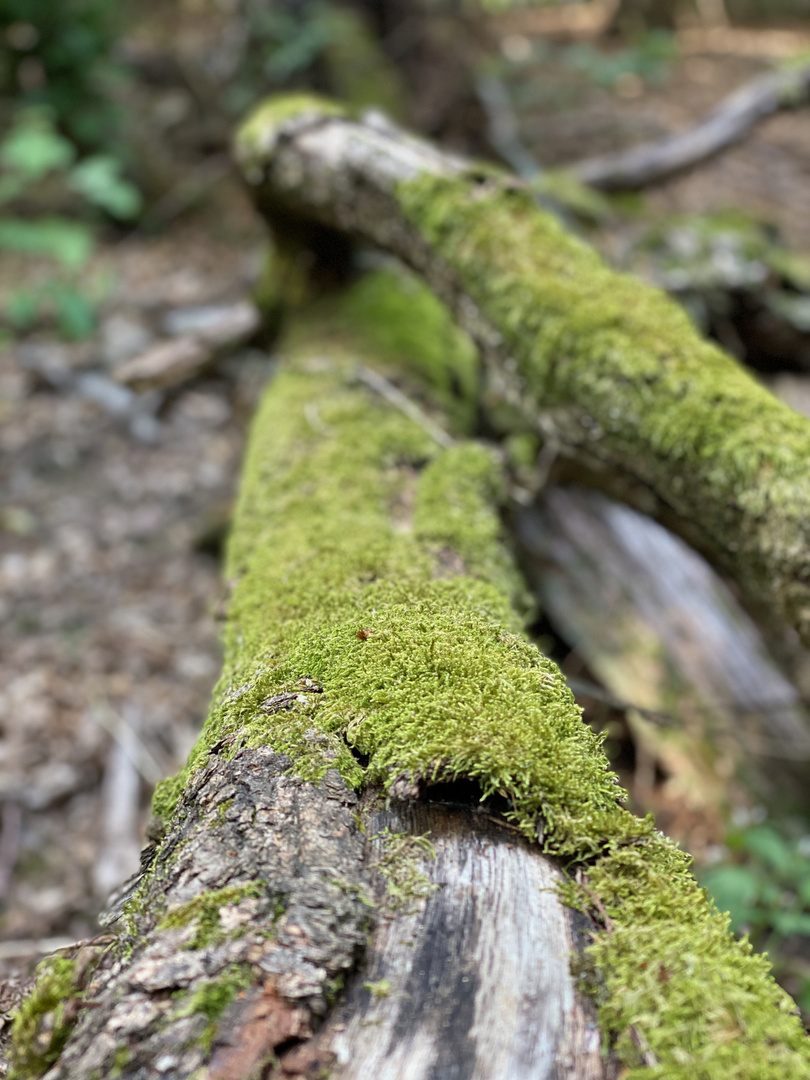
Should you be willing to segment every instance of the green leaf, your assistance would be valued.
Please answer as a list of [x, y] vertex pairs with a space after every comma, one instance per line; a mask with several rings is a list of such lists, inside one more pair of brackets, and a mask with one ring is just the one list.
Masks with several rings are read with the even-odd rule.
[[749, 830], [744, 834], [743, 843], [745, 850], [751, 855], [760, 860], [779, 874], [789, 874], [794, 861], [792, 846], [775, 830], [767, 825], [763, 825]]
[[121, 164], [114, 156], [96, 155], [81, 161], [71, 172], [68, 178], [68, 186], [81, 195], [89, 202], [103, 209], [113, 216], [123, 220], [132, 219], [139, 211], [142, 204], [141, 195], [137, 188], [120, 175]]
[[53, 259], [67, 270], [77, 270], [85, 264], [92, 250], [94, 241], [92, 232], [87, 226], [58, 217], [45, 217], [32, 221], [9, 218], [0, 218], [0, 248]]
[[795, 935], [810, 936], [810, 914], [803, 912], [776, 912], [773, 916], [773, 927], [781, 934], [786, 936]]
[[20, 289], [12, 293], [7, 299], [4, 310], [5, 318], [18, 330], [25, 330], [31, 327], [35, 322], [39, 307], [39, 296], [35, 291], [28, 289]]
[[758, 917], [754, 907], [758, 896], [759, 883], [755, 874], [746, 867], [736, 866], [723, 866], [710, 869], [701, 875], [701, 883], [707, 890], [719, 911], [726, 911], [730, 914], [733, 928], [738, 931], [742, 926], [752, 923]]
[[0, 145], [0, 163], [8, 170], [18, 174], [28, 182], [39, 180], [51, 171], [65, 169], [71, 165], [76, 155], [75, 147], [56, 131], [47, 112], [40, 109], [28, 109], [19, 114], [14, 125]]
[[60, 330], [66, 337], [74, 339], [83, 339], [92, 335], [96, 327], [95, 313], [92, 306], [86, 297], [78, 290], [57, 282], [51, 291], [55, 308], [56, 315]]
[[810, 875], [806, 875], [799, 878], [796, 887], [798, 895], [803, 903], [810, 906]]

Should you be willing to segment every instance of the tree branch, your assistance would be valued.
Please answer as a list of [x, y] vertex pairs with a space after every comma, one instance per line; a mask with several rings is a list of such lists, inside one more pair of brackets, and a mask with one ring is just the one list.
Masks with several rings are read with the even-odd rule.
[[636, 189], [665, 180], [719, 153], [744, 138], [755, 124], [779, 111], [805, 104], [810, 94], [810, 64], [785, 68], [763, 76], [745, 85], [730, 95], [699, 124], [687, 131], [618, 152], [584, 160], [571, 166], [569, 171], [581, 182], [603, 190], [623, 190]]
[[723, 351], [701, 339], [685, 313], [659, 291], [607, 269], [596, 254], [536, 207], [524, 185], [494, 170], [470, 166], [385, 123], [357, 123], [315, 99], [282, 99], [259, 108], [238, 134], [236, 153], [258, 204], [271, 220], [314, 221], [390, 251], [418, 270], [481, 349], [486, 381], [480, 400], [495, 431], [537, 431], [624, 497], [632, 490], [636, 500], [732, 572], [753, 602], [790, 621], [810, 643], [810, 424], [777, 401]]

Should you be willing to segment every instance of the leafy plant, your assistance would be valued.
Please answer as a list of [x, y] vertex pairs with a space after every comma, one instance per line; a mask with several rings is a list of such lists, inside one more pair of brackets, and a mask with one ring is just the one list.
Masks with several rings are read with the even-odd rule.
[[98, 154], [79, 160], [76, 147], [56, 130], [53, 115], [46, 106], [19, 109], [12, 127], [0, 144], [0, 208], [0, 249], [54, 262], [54, 272], [40, 285], [15, 290], [6, 301], [3, 314], [14, 329], [28, 329], [44, 312], [53, 312], [62, 331], [69, 337], [82, 337], [93, 331], [94, 317], [91, 303], [79, 284], [79, 274], [88, 262], [95, 243], [95, 230], [91, 220], [78, 220], [59, 214], [43, 214], [28, 218], [8, 212], [23, 197], [30, 198], [43, 184], [55, 184], [59, 190], [75, 195], [81, 208], [97, 208], [123, 221], [133, 217], [140, 209], [141, 199], [138, 190], [122, 177], [120, 161], [110, 155]]
[[264, 89], [294, 84], [297, 78], [308, 73], [341, 30], [330, 4], [318, 2], [306, 4], [296, 8], [273, 7], [259, 0], [243, 0], [243, 16], [246, 32], [245, 50], [238, 67], [238, 74], [224, 94], [226, 106], [235, 114], [241, 113]]
[[88, 150], [112, 143], [116, 139], [118, 113], [112, 86], [123, 77], [124, 67], [114, 58], [114, 46], [120, 33], [125, 6], [113, 0], [0, 0], [0, 94], [22, 105], [47, 105], [59, 128], [78, 144]]
[[[725, 840], [730, 855], [724, 863], [704, 869], [698, 878], [711, 896], [719, 910], [728, 912], [735, 932], [749, 934], [756, 949], [770, 951], [778, 973], [785, 959], [778, 954], [787, 938], [810, 938], [810, 863], [807, 837], [792, 840], [772, 824], [761, 824], [731, 832]], [[797, 999], [806, 1012], [810, 1012], [810, 978], [804, 976]]]

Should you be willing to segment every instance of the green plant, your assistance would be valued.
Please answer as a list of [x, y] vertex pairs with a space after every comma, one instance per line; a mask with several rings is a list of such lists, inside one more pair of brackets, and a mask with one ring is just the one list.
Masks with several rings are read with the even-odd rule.
[[267, 4], [265, 0], [241, 0], [241, 17], [245, 32], [245, 44], [233, 77], [222, 93], [225, 106], [234, 115], [241, 113], [263, 93], [284, 87], [317, 86], [354, 106], [376, 105], [396, 116], [404, 92], [395, 69], [385, 56], [367, 22], [360, 12], [350, 7], [323, 0], [312, 0], [305, 4]]
[[[703, 870], [699, 875], [700, 882], [707, 890], [719, 910], [729, 912], [734, 932], [747, 934], [758, 951], [768, 950], [778, 973], [787, 958], [779, 953], [787, 939], [810, 938], [810, 866], [808, 837], [790, 838], [774, 824], [759, 824], [731, 832], [726, 839], [728, 858], [721, 863]], [[797, 999], [804, 1010], [810, 1013], [810, 978], [804, 976]]]
[[142, 204], [138, 190], [121, 176], [121, 164], [114, 156], [98, 154], [79, 160], [76, 146], [57, 131], [52, 111], [45, 106], [19, 108], [11, 128], [0, 143], [0, 250], [47, 259], [55, 266], [43, 281], [14, 290], [7, 298], [2, 313], [5, 320], [16, 330], [26, 330], [43, 315], [52, 313], [64, 335], [81, 338], [92, 331], [94, 324], [93, 306], [80, 282], [80, 275], [94, 248], [95, 230], [92, 218], [73, 218], [63, 214], [41, 213], [26, 218], [12, 207], [48, 189], [74, 197], [80, 210], [101, 210], [122, 221], [134, 217]]
[[224, 96], [225, 106], [235, 115], [241, 113], [264, 91], [283, 86], [294, 85], [297, 79], [309, 72], [341, 29], [329, 4], [318, 2], [305, 4], [298, 8], [268, 5], [262, 0], [243, 0], [243, 18], [247, 32], [246, 45], [236, 76], [226, 90]]
[[662, 85], [668, 77], [672, 64], [677, 55], [677, 42], [674, 34], [665, 29], [652, 29], [641, 35], [630, 45], [617, 51], [607, 53], [589, 44], [578, 44], [567, 47], [562, 53], [563, 62], [572, 69], [582, 74], [599, 86], [613, 90], [628, 76], [634, 76], [651, 85]]
[[113, 50], [121, 29], [125, 6], [112, 0], [0, 0], [0, 95], [21, 105], [47, 105], [60, 128], [86, 151], [115, 141], [117, 129], [117, 107], [111, 90], [123, 74], [123, 67], [114, 57]]

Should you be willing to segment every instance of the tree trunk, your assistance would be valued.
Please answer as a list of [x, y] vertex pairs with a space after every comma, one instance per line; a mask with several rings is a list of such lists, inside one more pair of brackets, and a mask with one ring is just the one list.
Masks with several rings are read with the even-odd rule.
[[[88, 944], [74, 957], [50, 959], [15, 1024], [11, 1077], [235, 1080], [251, 1077], [381, 1077], [387, 1080], [521, 1080], [614, 1077], [623, 1062], [634, 1078], [810, 1077], [810, 1048], [791, 1002], [745, 943], [735, 941], [688, 871], [688, 858], [647, 820], [630, 815], [596, 736], [586, 727], [559, 671], [521, 633], [527, 602], [497, 515], [506, 483], [500, 454], [462, 435], [475, 425], [479, 394], [475, 354], [436, 300], [409, 274], [389, 267], [299, 311], [284, 342], [282, 365], [254, 421], [226, 566], [233, 590], [225, 633], [225, 665], [208, 721], [185, 769], [155, 793], [159, 838], [137, 892], [124, 906], [117, 935]], [[486, 406], [493, 417], [526, 404], [510, 395], [520, 376], [491, 325], [444, 259], [430, 260], [427, 240], [390, 208], [403, 161], [414, 176], [428, 165], [445, 178], [419, 201], [437, 231], [453, 227], [441, 184], [464, 184], [471, 206], [488, 205], [501, 179], [457, 180], [461, 166], [416, 143], [386, 134], [397, 152], [370, 157], [362, 128], [297, 105], [282, 132], [265, 115], [248, 130], [265, 201], [287, 260], [278, 279], [299, 292], [330, 254], [347, 254], [317, 219], [358, 224], [367, 210], [370, 230], [426, 266], [485, 346], [490, 370]], [[533, 210], [521, 192], [509, 187], [499, 193], [531, 235]], [[279, 207], [304, 206], [304, 190], [321, 208], [296, 230]], [[495, 260], [481, 270], [495, 294], [516, 287]], [[321, 154], [316, 172], [296, 155], [308, 138]], [[367, 179], [342, 169], [347, 144]], [[343, 192], [330, 219], [330, 171]], [[572, 305], [572, 346], [583, 317]], [[552, 231], [564, 255], [571, 241]], [[516, 341], [535, 324], [509, 330]], [[587, 269], [596, 265], [574, 244]]]

